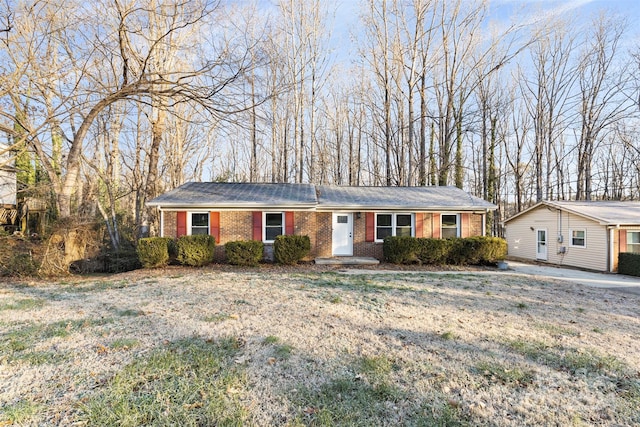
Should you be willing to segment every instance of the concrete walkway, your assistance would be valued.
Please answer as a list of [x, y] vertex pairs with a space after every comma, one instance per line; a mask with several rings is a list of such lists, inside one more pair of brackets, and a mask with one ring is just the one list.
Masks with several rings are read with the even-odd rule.
[[625, 291], [640, 295], [640, 277], [636, 277], [609, 273], [588, 272], [576, 269], [528, 264], [520, 262], [508, 261], [508, 269], [501, 274], [519, 274], [530, 275], [535, 277], [552, 278], [571, 282], [598, 288], [604, 288]]

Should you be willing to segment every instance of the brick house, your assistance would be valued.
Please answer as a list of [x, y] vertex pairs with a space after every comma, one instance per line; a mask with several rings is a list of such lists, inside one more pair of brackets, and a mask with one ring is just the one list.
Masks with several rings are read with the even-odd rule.
[[356, 187], [277, 183], [231, 183], [189, 182], [146, 203], [159, 209], [161, 236], [172, 237], [193, 234], [209, 234], [215, 237], [218, 246], [216, 257], [221, 260], [225, 251], [220, 246], [229, 241], [242, 240], [258, 240], [265, 243], [265, 251], [268, 259], [275, 236], [283, 234], [309, 235], [311, 242], [311, 257], [366, 256], [382, 259], [382, 241], [388, 235], [441, 238], [484, 235], [487, 212], [496, 209], [495, 205], [473, 196], [455, 187]]

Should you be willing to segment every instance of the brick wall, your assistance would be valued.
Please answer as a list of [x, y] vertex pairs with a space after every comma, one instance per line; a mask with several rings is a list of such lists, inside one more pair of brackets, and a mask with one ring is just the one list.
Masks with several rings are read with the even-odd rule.
[[294, 234], [299, 235], [305, 235], [309, 236], [311, 245], [311, 250], [307, 260], [311, 260], [317, 256], [317, 219], [318, 213], [314, 212], [303, 212], [294, 212]]
[[175, 239], [177, 234], [177, 212], [173, 211], [164, 211], [163, 214], [163, 237], [170, 237]]
[[316, 212], [316, 257], [332, 257], [332, 212]]
[[483, 215], [481, 214], [471, 214], [470, 217], [470, 236], [482, 236], [483, 234], [482, 219]]
[[373, 257], [380, 260], [383, 260], [383, 243], [366, 242], [366, 214], [362, 212], [359, 219], [357, 214], [354, 214], [354, 242], [353, 255], [357, 257]]

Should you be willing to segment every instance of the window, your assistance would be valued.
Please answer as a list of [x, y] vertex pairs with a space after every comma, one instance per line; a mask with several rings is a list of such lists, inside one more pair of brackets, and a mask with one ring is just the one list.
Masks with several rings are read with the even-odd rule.
[[586, 247], [586, 230], [582, 229], [574, 229], [570, 231], [571, 240], [570, 245], [573, 247]]
[[627, 234], [627, 247], [626, 252], [636, 253], [640, 253], [640, 231], [628, 231]]
[[394, 214], [388, 213], [390, 214], [376, 214], [376, 236], [375, 234], [376, 241], [381, 241], [388, 236], [414, 236], [413, 214], [398, 213]]
[[196, 235], [200, 234], [207, 235], [209, 234], [209, 213], [191, 213], [191, 225], [190, 230], [192, 235]]
[[441, 238], [443, 239], [454, 238], [459, 237], [459, 223], [457, 214], [443, 214], [441, 217]]
[[268, 212], [264, 214], [264, 242], [273, 242], [276, 236], [280, 235], [284, 235], [284, 213], [280, 212], [274, 213], [268, 213]]

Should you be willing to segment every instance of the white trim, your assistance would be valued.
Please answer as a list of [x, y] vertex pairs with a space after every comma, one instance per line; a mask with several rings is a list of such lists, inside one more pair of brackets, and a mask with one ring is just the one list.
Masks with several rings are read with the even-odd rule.
[[[536, 259], [541, 260], [547, 261], [548, 259], [548, 250], [549, 246], [548, 231], [546, 228], [539, 228], [535, 230], [536, 236], [535, 243]], [[538, 251], [539, 243], [540, 243], [539, 236], [539, 231], [544, 231], [545, 239], [544, 244], [545, 250], [544, 254], [544, 258], [540, 257], [542, 253]]]
[[411, 237], [415, 237], [415, 214], [410, 212], [374, 212], [374, 242], [380, 243], [383, 242], [383, 239], [378, 239], [377, 237], [378, 219], [378, 215], [391, 215], [391, 222], [392, 236], [396, 236], [397, 222], [397, 215], [410, 215], [411, 219]]
[[211, 228], [210, 221], [210, 211], [196, 210], [192, 211], [187, 211], [186, 220], [186, 231], [187, 235], [192, 235], [192, 214], [207, 214], [207, 234], [210, 235], [211, 231], [210, 226]]
[[[569, 242], [569, 246], [575, 248], [581, 248], [586, 249], [587, 245], [587, 235], [586, 228], [569, 228], [569, 237], [570, 241]], [[573, 237], [574, 239], [573, 232], [576, 231], [581, 231], [584, 233], [583, 242], [584, 240], [584, 245], [574, 245], [573, 242]]]
[[[160, 210], [160, 237], [164, 237], [164, 211], [162, 210]], [[176, 219], [177, 221], [177, 216]]]
[[280, 214], [282, 219], [282, 226], [281, 224], [282, 231], [282, 235], [286, 235], [286, 222], [285, 211], [262, 211], [262, 239], [263, 243], [273, 244], [276, 240], [266, 240], [266, 234], [267, 236], [266, 229], [267, 225], [266, 224], [266, 214]]
[[[457, 238], [461, 237], [461, 214], [459, 213], [441, 213], [440, 218], [440, 238], [443, 239], [443, 232], [442, 234], [443, 229], [442, 224], [443, 218], [445, 215], [450, 216], [456, 215], [456, 236]], [[444, 227], [448, 229], [452, 229], [452, 227]]]

